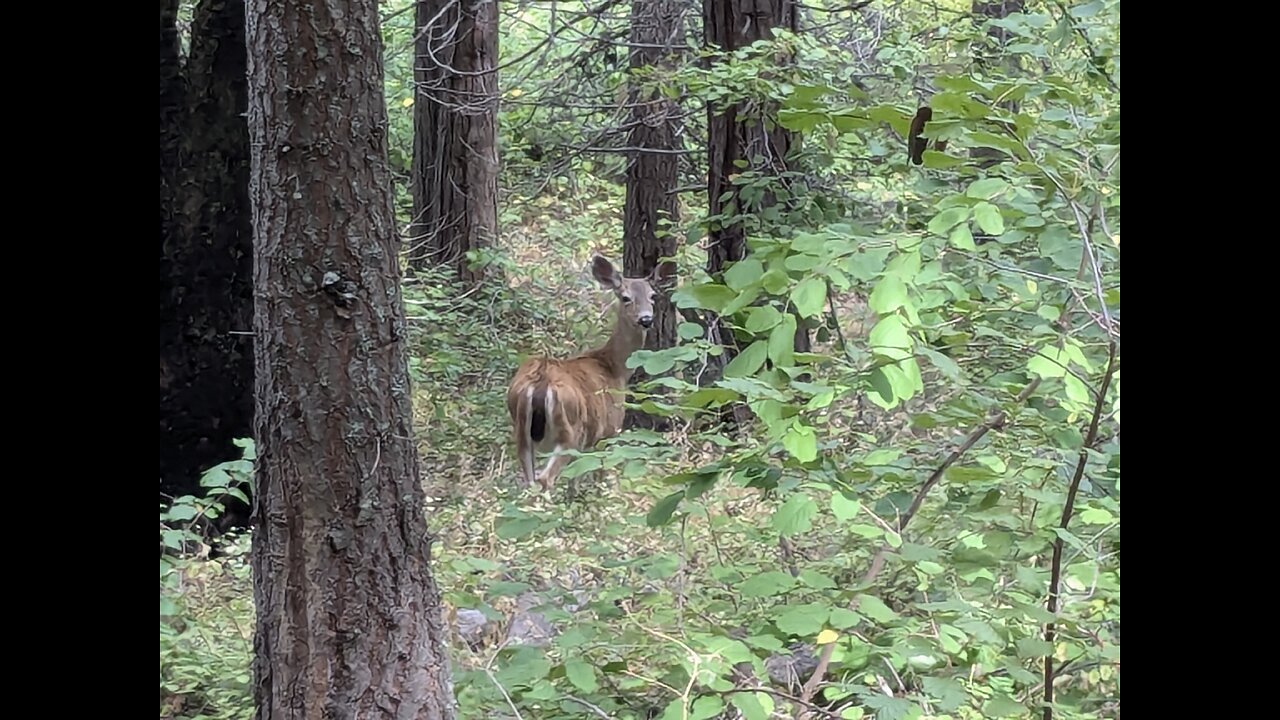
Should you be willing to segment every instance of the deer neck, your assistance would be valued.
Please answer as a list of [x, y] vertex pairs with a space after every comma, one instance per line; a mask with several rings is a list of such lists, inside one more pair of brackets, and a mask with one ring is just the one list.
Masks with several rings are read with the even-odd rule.
[[627, 368], [626, 363], [628, 358], [634, 351], [643, 347], [646, 334], [645, 330], [627, 321], [624, 316], [620, 305], [617, 309], [617, 316], [613, 333], [606, 344], [601, 350], [612, 368], [615, 380], [620, 384], [625, 384], [630, 378], [633, 373], [632, 369]]

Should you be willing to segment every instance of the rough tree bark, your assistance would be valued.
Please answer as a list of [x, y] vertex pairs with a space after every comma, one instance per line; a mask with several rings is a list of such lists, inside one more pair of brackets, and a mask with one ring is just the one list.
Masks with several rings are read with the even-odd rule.
[[409, 231], [409, 263], [414, 267], [445, 265], [465, 284], [474, 285], [482, 280], [483, 270], [469, 270], [466, 252], [492, 246], [498, 230], [497, 199], [498, 156], [496, 130], [497, 101], [498, 13], [496, 0], [422, 0], [416, 4], [414, 139], [411, 186], [415, 212]]
[[[176, 2], [161, 2], [161, 44], [160, 451], [161, 492], [174, 495], [198, 492], [199, 473], [213, 465], [239, 456], [231, 440], [249, 435], [252, 428], [253, 353], [252, 348], [252, 232], [248, 196], [249, 156], [246, 105], [245, 9], [243, 0], [203, 0], [195, 8], [189, 54], [184, 68], [180, 67], [176, 26]], [[246, 520], [249, 508], [232, 508], [231, 521]]]
[[419, 465], [412, 436], [405, 322], [388, 156], [383, 60], [377, 0], [248, 0], [249, 120], [253, 158], [250, 186], [255, 232], [256, 435], [258, 453], [252, 560], [257, 618], [254, 667], [255, 698], [258, 719], [451, 718], [455, 715], [439, 595], [431, 573]]
[[[766, 116], [773, 108], [762, 107], [750, 114], [740, 103], [726, 107], [708, 106], [708, 203], [710, 216], [741, 213], [737, 198], [727, 204], [722, 198], [734, 188], [733, 178], [742, 171], [741, 163], [754, 170], [778, 175], [786, 170], [786, 159], [793, 141], [792, 133], [775, 124], [771, 127]], [[775, 29], [798, 30], [798, 9], [794, 0], [703, 0], [703, 18], [706, 44], [715, 50], [730, 52], [746, 47], [759, 40], [771, 40]], [[713, 223], [709, 229], [707, 270], [715, 278], [731, 263], [742, 259], [747, 253], [745, 231], [741, 222], [728, 225]], [[718, 322], [711, 332], [726, 347], [712, 373], [717, 376], [737, 350], [731, 331]], [[798, 322], [795, 344], [796, 351], [807, 351], [810, 345], [806, 323]], [[773, 203], [772, 194], [767, 194], [755, 207], [744, 210], [758, 210]]]
[[[684, 46], [683, 18], [685, 3], [675, 0], [633, 0], [631, 12], [631, 36], [630, 65], [634, 80], [628, 96], [632, 109], [628, 146], [657, 152], [634, 151], [629, 157], [624, 214], [624, 274], [630, 277], [648, 276], [655, 271], [661, 285], [666, 286], [676, 273], [674, 263], [665, 261], [659, 269], [659, 259], [675, 257], [679, 241], [668, 224], [678, 220], [678, 199], [675, 191], [678, 181], [679, 105], [660, 91], [651, 76], [671, 71], [677, 49]], [[678, 314], [665, 292], [660, 292], [654, 307], [654, 325], [647, 333], [645, 347], [652, 351], [675, 346]], [[626, 420], [627, 427], [663, 428], [662, 418], [628, 410]], [[638, 368], [632, 382], [641, 382], [646, 378], [643, 370]]]

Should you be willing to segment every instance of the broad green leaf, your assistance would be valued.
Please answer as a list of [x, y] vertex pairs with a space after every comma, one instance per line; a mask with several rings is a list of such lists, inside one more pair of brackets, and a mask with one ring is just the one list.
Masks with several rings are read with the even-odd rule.
[[939, 709], [945, 712], [954, 711], [968, 701], [968, 694], [963, 685], [955, 679], [951, 678], [923, 677], [923, 689], [930, 696], [937, 700]]
[[783, 439], [784, 448], [794, 457], [801, 462], [810, 462], [816, 459], [817, 455], [816, 436], [812, 427], [801, 425], [789, 429]]
[[705, 332], [704, 328], [697, 323], [681, 322], [677, 329], [678, 336], [683, 340], [690, 340], [702, 337]]
[[859, 611], [879, 623], [888, 623], [898, 618], [898, 615], [878, 598], [872, 595], [862, 594], [857, 597], [859, 597], [859, 603], [858, 607]]
[[760, 286], [749, 286], [743, 290], [732, 300], [721, 309], [720, 314], [725, 315], [731, 315], [751, 305], [758, 297], [760, 293]]
[[504, 520], [497, 525], [496, 534], [500, 539], [517, 539], [529, 535], [540, 526], [541, 522], [536, 516], [524, 516]]
[[849, 498], [843, 493], [838, 491], [832, 494], [831, 508], [836, 518], [842, 521], [847, 521], [857, 516], [861, 509], [861, 504], [858, 500]]
[[799, 580], [809, 587], [817, 589], [829, 589], [837, 587], [833, 579], [827, 576], [812, 570], [802, 570], [799, 574]]
[[1067, 359], [1059, 348], [1049, 347], [1044, 347], [1036, 355], [1028, 360], [1027, 367], [1029, 371], [1043, 378], [1047, 379], [1065, 376]]
[[828, 621], [833, 627], [840, 629], [845, 629], [856, 626], [862, 621], [862, 617], [857, 613], [845, 608], [831, 608]]
[[768, 353], [768, 346], [765, 340], [756, 340], [726, 365], [724, 372], [725, 378], [747, 377], [754, 376], [764, 364]]
[[773, 329], [768, 340], [768, 357], [773, 363], [774, 367], [789, 367], [794, 365], [794, 347], [797, 324], [795, 316], [790, 314], [785, 314], [777, 325]]
[[812, 604], [785, 606], [774, 620], [774, 624], [782, 631], [790, 634], [807, 637], [813, 636], [821, 630], [826, 622], [831, 608], [821, 604], [811, 603]]
[[968, 222], [964, 222], [956, 226], [951, 232], [949, 237], [949, 241], [951, 245], [961, 250], [976, 251], [976, 245]]
[[795, 493], [774, 513], [771, 523], [773, 528], [783, 536], [789, 536], [805, 532], [812, 528], [812, 519], [819, 509], [813, 499], [803, 493]]
[[901, 319], [896, 315], [888, 315], [880, 319], [872, 329], [869, 336], [869, 340], [872, 347], [877, 353], [893, 360], [904, 360], [911, 357], [913, 345], [909, 334]]
[[1001, 193], [1009, 187], [1008, 183], [1004, 180], [1000, 178], [983, 178], [972, 183], [967, 189], [966, 194], [969, 197], [981, 200], [990, 200]]
[[970, 210], [965, 207], [953, 207], [942, 211], [933, 217], [928, 224], [928, 231], [936, 235], [947, 235], [950, 230], [956, 225], [968, 219]]
[[718, 696], [710, 695], [697, 698], [692, 704], [692, 708], [688, 718], [691, 720], [708, 720], [711, 718], [719, 717], [724, 709], [724, 701]]
[[1029, 659], [1045, 657], [1053, 652], [1053, 646], [1041, 638], [1020, 638], [1016, 643], [1018, 656], [1023, 659]]
[[830, 644], [839, 638], [839, 633], [830, 629], [823, 629], [818, 634], [815, 640], [815, 644], [818, 645]]
[[755, 257], [748, 257], [737, 262], [724, 272], [725, 285], [736, 291], [740, 291], [761, 278], [764, 272], [763, 264]]
[[745, 720], [768, 720], [773, 712], [775, 705], [772, 697], [765, 693], [759, 692], [743, 692], [731, 694], [730, 703], [742, 713]]
[[982, 231], [994, 236], [998, 236], [1004, 233], [1004, 220], [998, 207], [988, 202], [980, 202], [973, 209], [974, 217]]
[[771, 305], [758, 306], [750, 309], [745, 326], [746, 330], [754, 334], [758, 334], [771, 329], [782, 320], [783, 314]]
[[698, 307], [718, 313], [738, 295], [735, 291], [723, 285], [712, 283], [695, 285], [692, 291], [692, 296]]
[[1081, 521], [1087, 524], [1098, 525], [1108, 524], [1114, 521], [1114, 517], [1108, 510], [1101, 508], [1090, 508], [1084, 510], [1080, 516]]
[[996, 695], [987, 701], [983, 707], [983, 716], [989, 718], [1018, 717], [1026, 717], [1028, 711], [1024, 705], [1005, 695]]
[[887, 314], [896, 309], [910, 304], [907, 287], [901, 278], [896, 275], [885, 275], [872, 292], [868, 300], [868, 306], [875, 312], [879, 314]]
[[767, 571], [756, 575], [742, 583], [738, 588], [742, 595], [749, 597], [767, 597], [781, 594], [793, 588], [797, 581], [789, 574], [779, 571]]
[[777, 295], [786, 290], [790, 283], [789, 277], [785, 272], [775, 269], [771, 269], [764, 274], [761, 279], [761, 283], [765, 290], [772, 294]]
[[790, 298], [800, 316], [805, 318], [812, 317], [820, 313], [826, 298], [826, 286], [822, 278], [810, 277], [801, 282], [792, 292]]
[[650, 511], [646, 517], [646, 524], [650, 527], [658, 527], [664, 525], [669, 522], [680, 501], [685, 496], [685, 491], [681, 490], [667, 496], [658, 502]]
[[567, 679], [578, 689], [589, 693], [598, 690], [598, 683], [593, 665], [578, 659], [567, 661], [564, 666]]

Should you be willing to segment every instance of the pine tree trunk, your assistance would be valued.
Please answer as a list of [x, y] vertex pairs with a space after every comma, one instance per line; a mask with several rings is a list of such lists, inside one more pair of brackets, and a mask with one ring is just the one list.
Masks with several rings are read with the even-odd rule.
[[[678, 179], [679, 105], [650, 83], [634, 80], [629, 95], [632, 110], [628, 146], [641, 149], [629, 155], [624, 213], [624, 274], [630, 277], [644, 277], [654, 273], [665, 286], [674, 276], [674, 263], [668, 262], [658, 269], [659, 259], [675, 257], [678, 247], [672, 224], [678, 220], [678, 199], [675, 193]], [[630, 68], [659, 73], [671, 73], [675, 51], [684, 46], [683, 3], [676, 0], [632, 0]], [[654, 322], [646, 337], [645, 349], [658, 350], [673, 347], [676, 343], [677, 312], [664, 291], [660, 293], [654, 308]], [[663, 428], [661, 418], [629, 410], [625, 421], [628, 427]], [[642, 369], [637, 369], [632, 382], [643, 382], [646, 377]]]
[[421, 0], [416, 6], [414, 138], [411, 186], [415, 212], [409, 233], [409, 262], [415, 268], [444, 265], [463, 283], [471, 286], [481, 281], [484, 271], [470, 269], [466, 252], [492, 247], [498, 232], [497, 193], [498, 156], [496, 135], [498, 31], [497, 0]]
[[[161, 492], [174, 495], [198, 492], [199, 473], [213, 465], [240, 456], [231, 440], [251, 435], [253, 410], [252, 287], [252, 231], [248, 195], [249, 155], [246, 104], [245, 8], [243, 0], [202, 0], [195, 8], [189, 56], [184, 70], [179, 67], [175, 3], [161, 4], [161, 165], [160, 334], [161, 376], [160, 411]], [[248, 508], [235, 507], [228, 518], [237, 524], [247, 519]]]
[[[792, 134], [777, 124], [770, 128], [765, 116], [774, 110], [766, 106], [749, 117], [741, 104], [722, 107], [708, 105], [708, 203], [710, 216], [758, 211], [774, 203], [771, 192], [752, 208], [742, 208], [738, 197], [726, 204], [725, 195], [734, 189], [733, 178], [744, 170], [743, 165], [754, 170], [777, 174], [786, 171], [786, 159], [792, 145]], [[795, 31], [799, 27], [795, 0], [703, 0], [703, 19], [707, 45], [716, 50], [730, 52], [746, 47], [759, 40], [772, 39], [775, 27]], [[730, 264], [744, 258], [747, 253], [745, 230], [740, 222], [732, 225], [713, 224], [709, 230], [707, 270], [715, 278]], [[707, 379], [715, 379], [736, 353], [737, 348], [731, 331], [718, 321], [712, 330], [713, 337], [726, 347]], [[809, 344], [806, 323], [798, 323], [795, 347], [807, 351]]]
[[413, 439], [403, 303], [399, 288], [398, 237], [392, 204], [381, 40], [377, 0], [249, 0], [249, 119], [253, 157], [250, 188], [255, 228], [256, 433], [258, 454], [252, 560], [257, 610], [254, 671], [258, 720], [369, 718], [451, 719], [455, 714], [439, 595], [431, 573], [419, 464]]

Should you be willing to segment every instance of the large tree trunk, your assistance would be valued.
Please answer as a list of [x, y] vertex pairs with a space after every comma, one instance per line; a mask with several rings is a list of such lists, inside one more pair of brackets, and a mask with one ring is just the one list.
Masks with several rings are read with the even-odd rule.
[[453, 718], [454, 708], [439, 595], [431, 573], [419, 465], [413, 438], [404, 308], [399, 286], [398, 241], [389, 173], [383, 62], [377, 0], [249, 0], [251, 183], [255, 233], [256, 434], [258, 454], [252, 560], [258, 621], [255, 642], [255, 699], [259, 720], [358, 718]]
[[[243, 0], [203, 0], [196, 6], [185, 76], [177, 69], [176, 2], [161, 3], [161, 93], [160, 464], [161, 492], [175, 495], [197, 492], [200, 472], [215, 464], [239, 456], [231, 440], [250, 435], [252, 423], [253, 358], [252, 343], [252, 231], [248, 197], [249, 148], [246, 120], [246, 57], [244, 39], [245, 10]], [[244, 521], [248, 508], [232, 508], [232, 520]]]
[[[735, 187], [731, 179], [743, 171], [742, 165], [760, 172], [778, 174], [786, 171], [786, 159], [793, 141], [791, 133], [767, 118], [774, 108], [763, 105], [750, 115], [741, 104], [724, 107], [708, 105], [708, 203], [710, 216], [756, 212], [775, 203], [770, 192], [753, 207], [742, 207], [738, 197], [727, 203], [723, 197]], [[794, 0], [703, 0], [703, 19], [706, 44], [717, 51], [731, 52], [748, 46], [756, 41], [772, 39], [774, 29], [798, 30], [798, 11]], [[713, 222], [709, 228], [707, 270], [715, 278], [731, 263], [742, 259], [747, 253], [745, 230], [742, 223], [726, 224]], [[726, 347], [707, 379], [715, 379], [737, 350], [731, 330], [718, 321], [712, 328], [713, 336]], [[809, 350], [807, 323], [799, 322], [795, 342], [796, 350]], [[740, 408], [735, 410], [739, 421], [744, 419]]]
[[[678, 220], [678, 199], [675, 193], [678, 178], [679, 122], [680, 105], [660, 91], [651, 80], [646, 83], [633, 76], [630, 98], [632, 113], [628, 146], [641, 149], [632, 152], [628, 164], [624, 216], [624, 274], [631, 277], [655, 275], [665, 286], [674, 276], [674, 263], [665, 261], [659, 269], [659, 259], [676, 256], [678, 239], [671, 225]], [[684, 46], [683, 3], [677, 0], [633, 0], [631, 14], [631, 42], [630, 67], [635, 71], [671, 73], [675, 50]], [[677, 312], [665, 292], [660, 292], [654, 307], [654, 324], [647, 334], [645, 348], [651, 350], [670, 348], [676, 344]], [[664, 427], [660, 418], [628, 410], [626, 425], [656, 428]], [[645, 378], [644, 371], [638, 368], [632, 381], [641, 383]]]
[[498, 31], [497, 0], [421, 0], [416, 6], [414, 144], [411, 186], [415, 213], [410, 227], [409, 262], [415, 267], [446, 265], [464, 284], [473, 285], [481, 281], [483, 272], [469, 269], [466, 252], [491, 247], [497, 235], [497, 185], [498, 157], [496, 136]]

